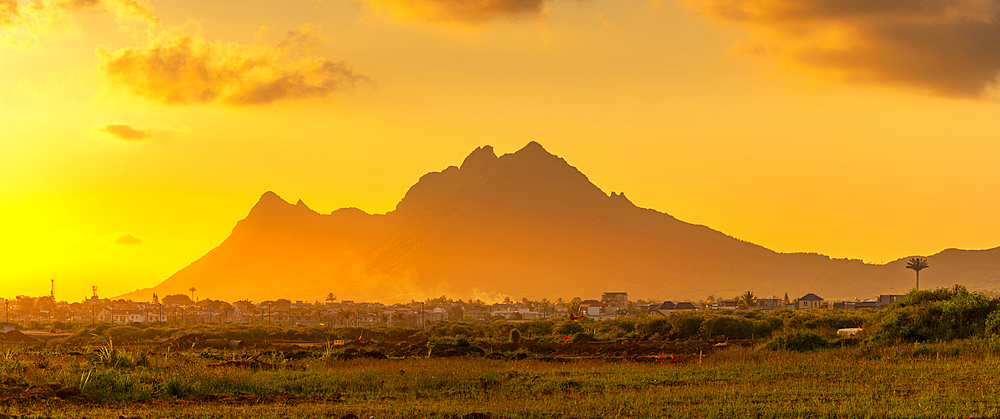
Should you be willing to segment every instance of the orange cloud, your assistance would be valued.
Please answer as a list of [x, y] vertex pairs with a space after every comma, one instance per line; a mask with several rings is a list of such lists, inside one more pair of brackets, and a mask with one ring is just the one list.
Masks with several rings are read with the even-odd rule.
[[117, 244], [130, 245], [138, 245], [142, 243], [141, 239], [136, 237], [131, 234], [123, 234], [112, 241]]
[[19, 0], [0, 0], [0, 26], [4, 26], [11, 25], [17, 21], [20, 17]]
[[149, 4], [144, 0], [36, 0], [22, 4], [20, 0], [0, 0], [0, 29], [0, 45], [21, 47], [38, 45], [43, 40], [63, 33], [66, 29], [75, 26], [76, 16], [81, 13], [109, 12], [114, 14], [119, 26], [125, 26], [129, 22], [138, 22], [154, 26], [159, 24], [159, 19]]
[[114, 13], [119, 20], [130, 20], [143, 21], [153, 24], [159, 24], [159, 19], [149, 4], [135, 0], [64, 0], [54, 5], [54, 6], [68, 9], [79, 10], [90, 8], [103, 8]]
[[149, 4], [144, 1], [132, 0], [36, 0], [30, 3], [30, 7], [22, 7], [19, 0], [0, 0], [0, 25], [12, 26], [36, 24], [40, 22], [53, 23], [66, 23], [58, 21], [71, 20], [72, 14], [84, 11], [102, 11], [114, 13], [118, 20], [131, 20], [142, 21], [152, 24], [159, 24], [159, 19]]
[[135, 95], [166, 104], [185, 104], [222, 102], [233, 105], [255, 105], [287, 100], [327, 97], [337, 91], [354, 88], [356, 84], [372, 82], [369, 78], [354, 71], [344, 63], [313, 56], [309, 54], [319, 38], [317, 28], [307, 25], [289, 33], [283, 42], [275, 46], [249, 45], [221, 42], [209, 42], [197, 36], [186, 34], [178, 30], [165, 31], [150, 44], [140, 48], [129, 47], [117, 50], [101, 48], [97, 51], [104, 75], [113, 84], [125, 87]]
[[543, 11], [546, 0], [358, 0], [365, 2], [374, 9], [388, 12], [400, 19], [412, 19], [428, 21], [448, 21], [464, 23], [481, 23], [499, 18], [506, 18], [536, 15]]
[[945, 96], [979, 97], [997, 84], [1000, 64], [1000, 1], [990, 0], [685, 0], [689, 7], [716, 20], [743, 25], [748, 31], [751, 40], [744, 49], [751, 52], [774, 55], [811, 68], [833, 72], [850, 81], [911, 86]]
[[147, 130], [141, 127], [137, 128], [126, 124], [109, 124], [99, 128], [99, 130], [117, 137], [123, 140], [132, 141], [142, 140], [150, 137], [151, 133]]

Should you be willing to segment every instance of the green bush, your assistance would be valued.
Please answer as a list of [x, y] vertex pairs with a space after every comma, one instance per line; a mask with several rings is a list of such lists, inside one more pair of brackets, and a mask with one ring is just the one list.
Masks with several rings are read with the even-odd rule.
[[576, 321], [565, 320], [558, 324], [553, 327], [554, 333], [561, 336], [571, 335], [579, 333], [584, 331], [584, 327]]
[[684, 312], [682, 313], [675, 313], [667, 316], [667, 320], [671, 327], [670, 336], [673, 339], [696, 339], [700, 338], [702, 324], [705, 320], [706, 315], [702, 312]]
[[710, 339], [723, 334], [728, 339], [749, 339], [753, 336], [754, 325], [752, 320], [735, 316], [718, 315], [710, 317], [700, 325], [702, 338]]
[[869, 341], [877, 343], [891, 344], [901, 342], [948, 341], [992, 334], [1000, 327], [1000, 319], [995, 315], [996, 303], [989, 301], [983, 294], [969, 292], [965, 287], [957, 285], [952, 288], [942, 288], [926, 291], [912, 291], [899, 301], [876, 314], [870, 327], [873, 331]]
[[519, 343], [521, 339], [521, 335], [518, 329], [512, 329], [510, 332], [510, 342], [517, 343]]
[[636, 331], [640, 337], [648, 339], [655, 339], [670, 335], [672, 328], [666, 317], [656, 316], [658, 317], [647, 317], [640, 320], [636, 327]]
[[534, 337], [547, 336], [552, 335], [555, 324], [554, 321], [547, 319], [538, 319], [518, 324], [517, 329], [523, 334]]
[[985, 329], [984, 331], [986, 336], [994, 340], [1000, 337], [1000, 310], [993, 310], [989, 315], [986, 320], [985, 325]]
[[788, 334], [776, 336], [766, 345], [766, 349], [777, 350], [785, 350], [803, 352], [811, 351], [817, 349], [824, 348], [829, 346], [829, 342], [821, 336], [811, 331], [796, 331]]

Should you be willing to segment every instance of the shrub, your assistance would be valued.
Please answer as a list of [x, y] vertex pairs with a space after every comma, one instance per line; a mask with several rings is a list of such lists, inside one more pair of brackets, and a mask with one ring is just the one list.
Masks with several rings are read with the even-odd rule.
[[818, 334], [810, 331], [797, 331], [785, 335], [775, 336], [765, 347], [772, 350], [786, 350], [802, 352], [810, 351], [829, 346], [829, 342]]
[[658, 337], [668, 336], [671, 332], [672, 328], [666, 317], [649, 317], [640, 320], [640, 321], [636, 326], [636, 331], [641, 338], [650, 339]]
[[520, 343], [521, 335], [518, 329], [511, 329], [510, 334], [510, 342], [516, 343]]
[[875, 315], [871, 327], [874, 331], [869, 341], [879, 343], [922, 342], [939, 340], [948, 341], [987, 334], [1000, 327], [1000, 319], [995, 314], [995, 304], [986, 299], [981, 293], [971, 293], [964, 287], [957, 285], [952, 288], [943, 288], [927, 291], [912, 291], [899, 301]]
[[518, 325], [518, 330], [527, 335], [536, 337], [543, 336], [547, 336], [552, 334], [555, 325], [554, 321], [547, 319], [538, 319], [523, 323]]
[[162, 382], [163, 390], [167, 395], [180, 398], [187, 396], [190, 392], [190, 388], [188, 384], [183, 381], [178, 375], [170, 375]]
[[553, 327], [553, 331], [557, 334], [563, 336], [576, 334], [584, 331], [584, 327], [577, 322], [573, 321], [566, 320], [558, 324]]
[[701, 331], [701, 336], [709, 339], [720, 335], [724, 335], [729, 339], [751, 339], [754, 328], [753, 322], [748, 319], [740, 317], [724, 315], [717, 315], [709, 318], [703, 322], [700, 327]]
[[985, 325], [985, 329], [984, 331], [986, 336], [994, 340], [998, 337], [1000, 337], [1000, 310], [993, 310], [989, 315], [986, 320]]
[[705, 314], [698, 312], [686, 312], [684, 313], [676, 313], [672, 314], [667, 317], [669, 323], [671, 327], [670, 333], [670, 337], [674, 339], [696, 339], [700, 337], [701, 325], [705, 319]]

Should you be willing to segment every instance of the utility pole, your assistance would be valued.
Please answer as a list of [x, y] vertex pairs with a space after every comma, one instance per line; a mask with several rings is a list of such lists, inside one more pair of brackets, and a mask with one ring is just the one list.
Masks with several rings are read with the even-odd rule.
[[424, 329], [425, 324], [424, 315], [424, 302], [421, 302], [421, 329]]

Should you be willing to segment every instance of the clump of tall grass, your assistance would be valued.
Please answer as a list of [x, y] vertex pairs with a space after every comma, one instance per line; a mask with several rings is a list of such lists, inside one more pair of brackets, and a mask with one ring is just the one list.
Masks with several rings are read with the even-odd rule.
[[24, 367], [18, 358], [19, 350], [11, 348], [8, 348], [0, 351], [0, 373], [7, 374], [20, 374], [24, 372]]
[[[112, 337], [106, 337], [105, 343], [91, 352], [93, 356], [93, 362], [110, 368], [119, 369], [130, 369], [136, 367], [136, 360], [127, 352], [115, 349]], [[146, 363], [145, 355], [141, 362]]]

